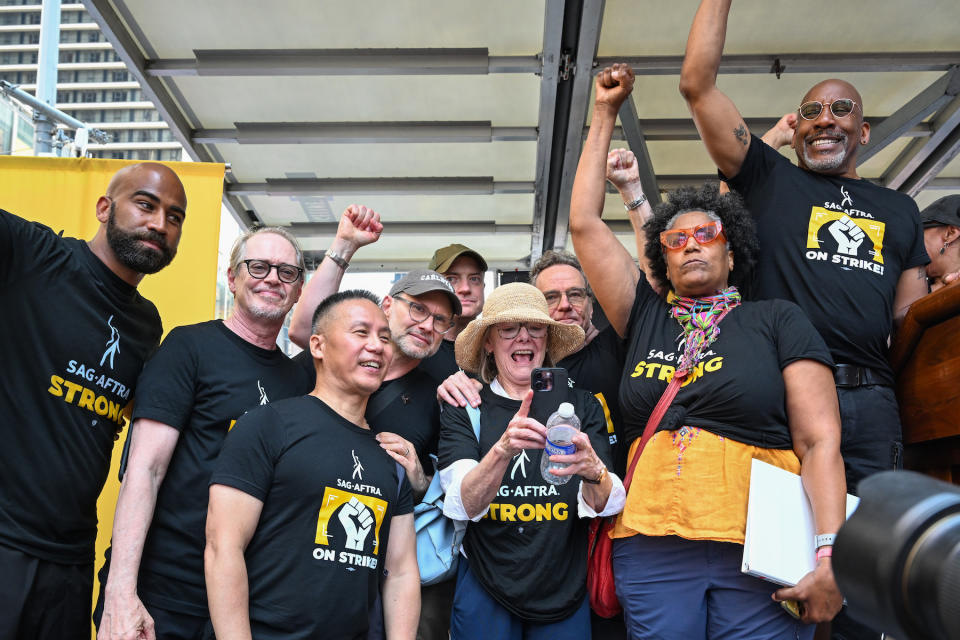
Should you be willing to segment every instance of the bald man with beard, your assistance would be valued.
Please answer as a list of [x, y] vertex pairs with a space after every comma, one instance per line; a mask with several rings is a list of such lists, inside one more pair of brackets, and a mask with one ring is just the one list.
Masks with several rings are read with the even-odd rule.
[[146, 358], [154, 351], [163, 330], [156, 307], [135, 289], [145, 274], [158, 272], [175, 257], [186, 214], [187, 198], [177, 174], [161, 164], [141, 163], [118, 170], [95, 206], [99, 228], [91, 241], [61, 237], [47, 227], [0, 210], [0, 303], [5, 319], [0, 344], [5, 369], [0, 394], [0, 572], [0, 638], [89, 639], [97, 499], [107, 476], [114, 442], [124, 423], [123, 409], [132, 398], [137, 377]]

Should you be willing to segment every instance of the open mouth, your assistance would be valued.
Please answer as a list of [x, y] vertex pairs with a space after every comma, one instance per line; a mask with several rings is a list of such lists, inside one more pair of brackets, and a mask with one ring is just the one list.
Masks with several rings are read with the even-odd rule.
[[821, 133], [814, 137], [808, 138], [806, 141], [807, 146], [815, 150], [822, 150], [827, 151], [832, 150], [839, 146], [842, 146], [846, 141], [846, 136], [841, 133], [833, 132]]
[[534, 354], [532, 350], [519, 350], [511, 353], [511, 358], [514, 362], [523, 363], [529, 363], [533, 361]]
[[372, 370], [377, 371], [381, 368], [381, 363], [377, 361], [362, 361], [359, 365], [363, 368]]

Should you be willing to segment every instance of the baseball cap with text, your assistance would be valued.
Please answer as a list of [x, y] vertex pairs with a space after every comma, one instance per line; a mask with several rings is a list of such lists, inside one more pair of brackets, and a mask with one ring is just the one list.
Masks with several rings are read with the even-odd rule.
[[462, 306], [459, 299], [451, 286], [441, 274], [433, 270], [420, 269], [411, 271], [393, 284], [388, 295], [394, 297], [401, 292], [415, 297], [433, 291], [438, 291], [446, 294], [451, 303], [453, 314], [459, 316], [462, 312]]

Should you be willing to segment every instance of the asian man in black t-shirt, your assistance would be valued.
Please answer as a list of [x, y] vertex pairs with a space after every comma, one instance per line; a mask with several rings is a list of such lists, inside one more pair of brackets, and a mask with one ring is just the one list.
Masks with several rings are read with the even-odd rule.
[[390, 328], [372, 293], [348, 290], [328, 297], [317, 307], [309, 347], [316, 366], [316, 386], [309, 395], [277, 401], [243, 416], [228, 436], [212, 477], [206, 531], [205, 571], [212, 623], [217, 637], [253, 637], [258, 639], [365, 638], [377, 600], [381, 597], [386, 637], [408, 640], [415, 638], [420, 598], [410, 486], [397, 462], [380, 446], [365, 417], [369, 397], [379, 387], [395, 353]]
[[118, 170], [95, 206], [100, 227], [90, 242], [60, 236], [45, 226], [0, 210], [0, 301], [6, 330], [0, 332], [0, 349], [6, 369], [0, 392], [0, 564], [0, 638], [87, 640], [90, 636], [90, 606], [97, 521], [96, 502], [107, 476], [115, 437], [125, 424], [123, 409], [132, 398], [143, 362], [155, 349], [163, 330], [158, 312], [136, 289], [145, 274], [161, 271], [175, 256], [186, 214], [187, 197], [179, 177], [165, 165], [144, 162]]

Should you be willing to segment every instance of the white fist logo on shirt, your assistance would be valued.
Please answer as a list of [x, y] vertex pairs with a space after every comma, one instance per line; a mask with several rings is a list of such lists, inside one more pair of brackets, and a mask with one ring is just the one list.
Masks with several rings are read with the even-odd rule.
[[352, 497], [338, 512], [338, 518], [343, 526], [347, 537], [346, 548], [356, 551], [362, 551], [365, 541], [371, 530], [374, 520], [370, 512], [356, 497]]
[[844, 215], [839, 219], [834, 221], [828, 228], [829, 231], [838, 244], [838, 252], [847, 255], [855, 256], [866, 235], [863, 231], [849, 216]]

